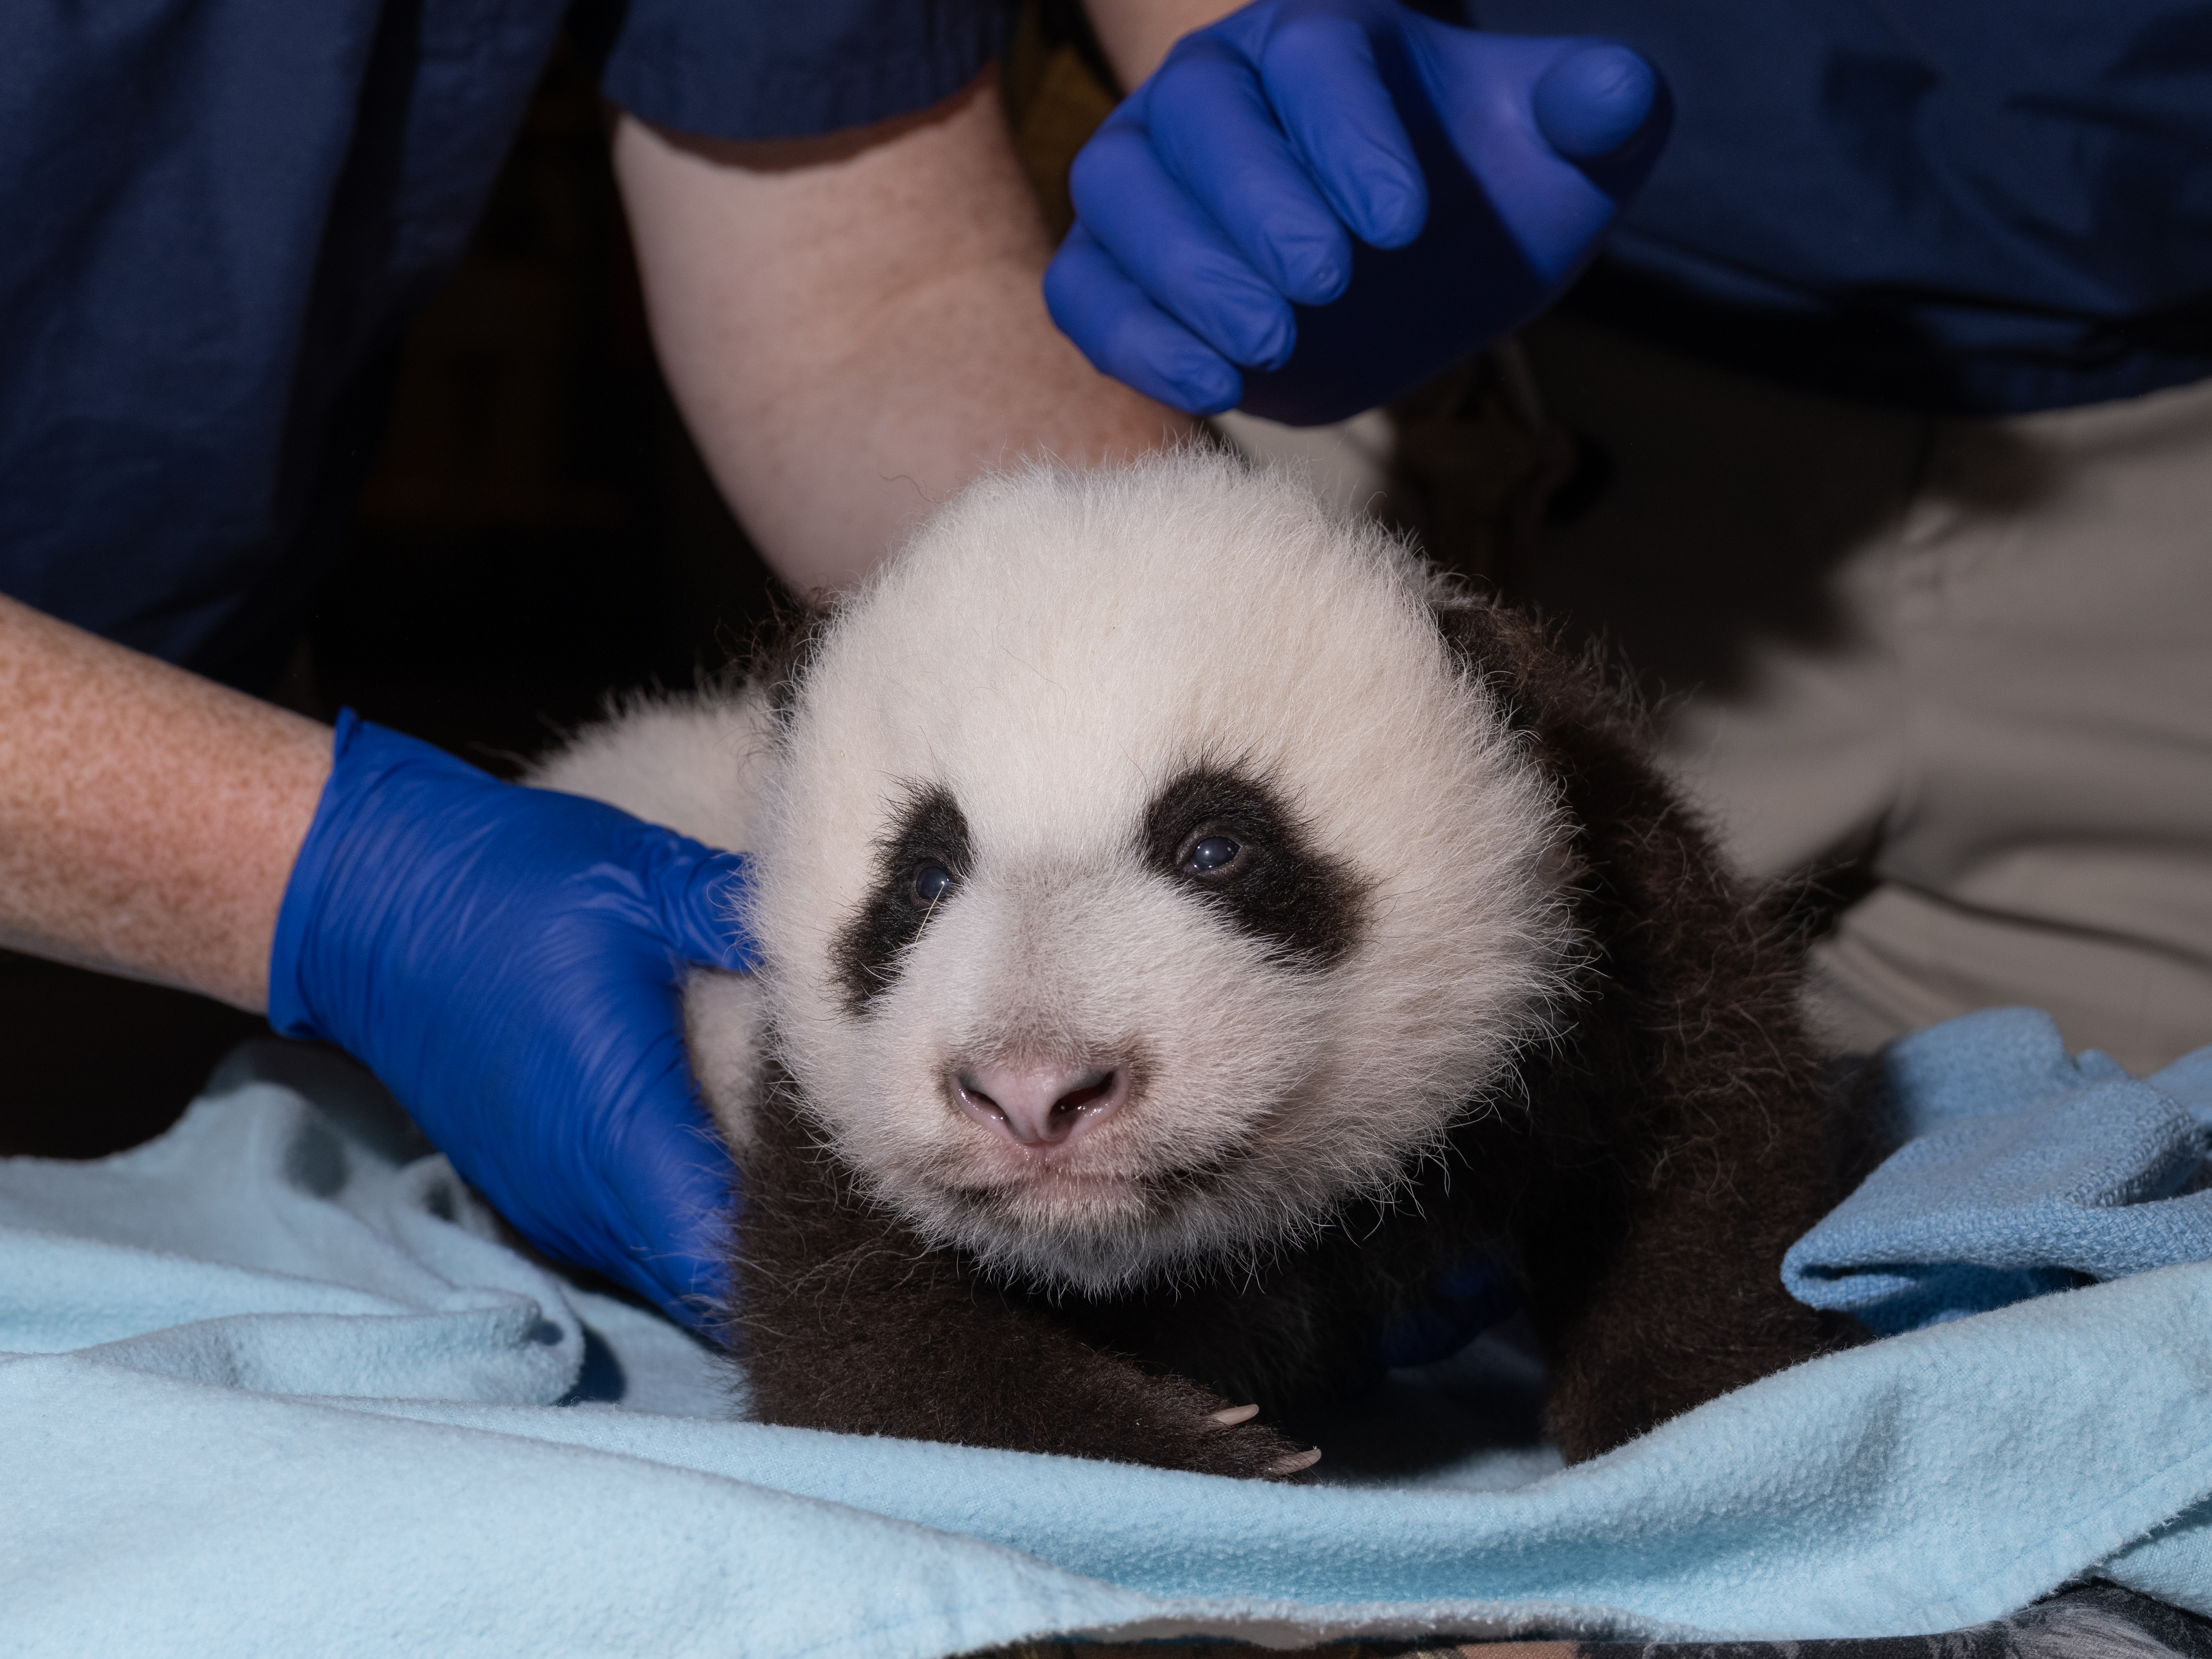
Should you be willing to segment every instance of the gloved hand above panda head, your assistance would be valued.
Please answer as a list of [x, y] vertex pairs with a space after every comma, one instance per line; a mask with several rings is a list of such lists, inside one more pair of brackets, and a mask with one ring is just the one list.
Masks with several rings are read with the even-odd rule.
[[1118, 107], [1077, 159], [1071, 185], [1079, 219], [1045, 277], [1053, 317], [1102, 371], [1191, 414], [1244, 410], [1300, 425], [1336, 420], [1388, 399], [1540, 313], [1575, 278], [1656, 162], [1671, 122], [1666, 86], [1636, 52], [1604, 39], [1494, 35], [1435, 21], [1392, 0], [1259, 0], [1179, 41], [1159, 69]]

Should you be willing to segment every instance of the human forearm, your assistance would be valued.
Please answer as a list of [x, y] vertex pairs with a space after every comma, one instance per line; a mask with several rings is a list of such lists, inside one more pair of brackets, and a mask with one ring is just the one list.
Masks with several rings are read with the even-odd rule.
[[946, 104], [902, 120], [813, 142], [734, 144], [674, 138], [625, 117], [617, 130], [616, 163], [637, 238], [656, 341], [678, 400], [716, 477], [775, 569], [800, 591], [848, 582], [873, 566], [913, 517], [982, 468], [1036, 454], [1088, 462], [1136, 453], [1190, 430], [1185, 420], [1093, 371], [1046, 316], [1037, 284], [1052, 250], [1012, 153], [988, 76]]
[[1184, 34], [1214, 21], [1237, 9], [1243, 0], [1087, 0], [1086, 9], [1100, 46], [1124, 88], [1133, 89], [1159, 67], [1169, 49]]
[[192, 989], [255, 1011], [265, 1003], [268, 953], [286, 882], [330, 766], [328, 729], [91, 635], [0, 597], [0, 942], [30, 952]]

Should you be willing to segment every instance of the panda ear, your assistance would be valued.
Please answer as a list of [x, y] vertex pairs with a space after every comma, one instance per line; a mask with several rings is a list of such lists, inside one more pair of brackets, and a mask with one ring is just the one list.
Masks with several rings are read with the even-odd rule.
[[1507, 605], [1455, 587], [1443, 587], [1430, 595], [1430, 611], [1438, 632], [1464, 672], [1485, 684], [1508, 728], [1533, 737], [1540, 750], [1539, 762], [1553, 770], [1564, 754], [1592, 744], [1648, 755], [1656, 739], [1649, 717], [1627, 679], [1593, 655], [1577, 659], [1559, 646], [1555, 631]]
[[788, 719], [804, 673], [824, 636], [836, 610], [835, 603], [827, 594], [817, 593], [797, 598], [773, 595], [769, 619], [758, 629], [741, 666], [742, 678], [747, 685], [766, 690], [770, 711], [780, 724]]
[[1592, 884], [1592, 901], [1600, 910], [1626, 902], [1639, 914], [1657, 914], [1675, 890], [1729, 886], [1707, 831], [1655, 767], [1656, 736], [1651, 722], [1624, 678], [1559, 647], [1544, 625], [1507, 605], [1458, 591], [1431, 595], [1431, 612], [1440, 634], [1467, 674], [1486, 686], [1499, 719], [1525, 740], [1527, 759], [1553, 785], [1574, 826], [1573, 855]]
[[[1524, 737], [1528, 758], [1557, 788], [1572, 828], [1581, 922], [1597, 947], [1599, 969], [1618, 987], [1704, 984], [1705, 964], [1721, 960], [1748, 1000], [1767, 999], [1782, 1029], [1796, 1018], [1786, 1011], [1796, 981], [1794, 957], [1750, 890], [1729, 867], [1711, 829], [1658, 770], [1654, 725], [1623, 678], [1559, 648], [1542, 625], [1507, 606], [1455, 592], [1431, 599], [1437, 626], [1468, 674], [1484, 682], [1504, 724]], [[1662, 1026], [1681, 1015], [1669, 1005], [1649, 1017]]]

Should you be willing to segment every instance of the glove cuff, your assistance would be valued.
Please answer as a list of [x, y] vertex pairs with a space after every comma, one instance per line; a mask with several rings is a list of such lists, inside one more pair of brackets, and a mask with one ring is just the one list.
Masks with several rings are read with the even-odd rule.
[[315, 1024], [298, 979], [305, 940], [310, 930], [335, 837], [328, 832], [343, 761], [362, 722], [353, 708], [346, 708], [337, 717], [332, 749], [332, 767], [287, 883], [272, 942], [268, 972], [267, 1018], [278, 1035], [302, 1040], [327, 1040], [327, 1035]]
[[334, 726], [331, 769], [287, 884], [270, 953], [267, 1018], [280, 1036], [346, 1044], [349, 1034], [336, 1028], [332, 1011], [318, 1004], [313, 969], [325, 923], [334, 865], [365, 810], [373, 810], [379, 784], [403, 766], [497, 788], [497, 781], [430, 744], [367, 721], [349, 708], [341, 710]]

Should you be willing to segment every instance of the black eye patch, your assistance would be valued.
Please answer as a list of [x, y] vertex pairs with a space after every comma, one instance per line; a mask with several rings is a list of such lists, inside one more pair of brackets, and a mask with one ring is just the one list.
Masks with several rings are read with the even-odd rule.
[[913, 789], [890, 831], [876, 842], [876, 881], [872, 890], [834, 940], [831, 956], [850, 1011], [859, 1016], [897, 979], [899, 957], [920, 935], [934, 908], [953, 896], [971, 866], [971, 846], [968, 823], [950, 792], [934, 786]]
[[1227, 769], [1198, 768], [1161, 789], [1146, 812], [1143, 836], [1147, 862], [1250, 934], [1278, 946], [1296, 965], [1319, 969], [1337, 961], [1356, 944], [1364, 920], [1365, 884], [1352, 871], [1313, 849], [1310, 835], [1264, 783]]

